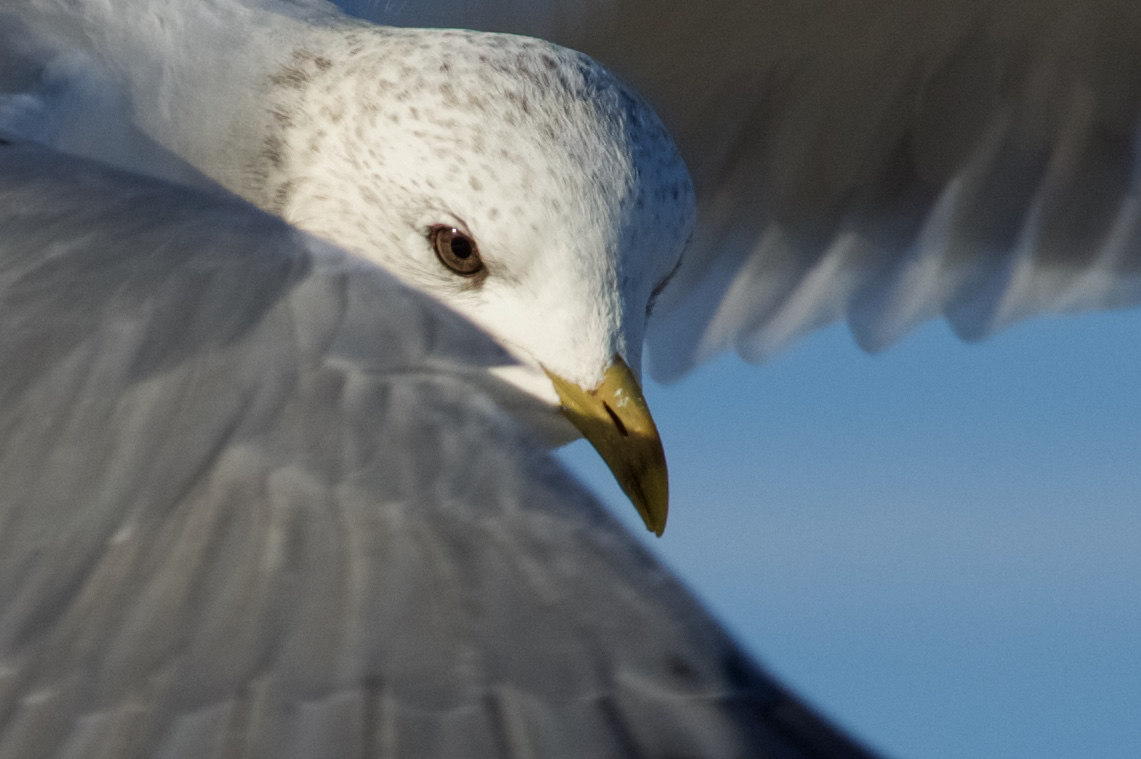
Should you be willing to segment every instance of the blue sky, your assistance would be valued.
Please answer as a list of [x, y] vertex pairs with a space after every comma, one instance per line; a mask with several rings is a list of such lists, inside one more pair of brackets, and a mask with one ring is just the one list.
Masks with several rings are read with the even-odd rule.
[[[891, 756], [916, 758], [1141, 757], [1141, 310], [1040, 319], [1016, 326], [980, 344], [960, 343], [943, 322], [931, 323], [882, 355], [870, 356], [856, 348], [843, 325], [824, 330], [761, 368], [724, 356], [675, 385], [646, 388], [669, 456], [673, 497], [666, 537], [646, 540], [771, 671], [869, 744]], [[594, 452], [580, 441], [561, 455], [631, 526], [646, 534]]]

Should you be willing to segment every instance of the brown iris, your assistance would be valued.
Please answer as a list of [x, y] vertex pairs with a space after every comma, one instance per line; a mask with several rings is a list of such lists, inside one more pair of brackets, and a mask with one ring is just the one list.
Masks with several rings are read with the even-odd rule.
[[454, 273], [466, 277], [474, 277], [482, 271], [484, 266], [475, 241], [468, 235], [456, 228], [444, 225], [435, 225], [429, 231], [428, 237], [441, 263]]

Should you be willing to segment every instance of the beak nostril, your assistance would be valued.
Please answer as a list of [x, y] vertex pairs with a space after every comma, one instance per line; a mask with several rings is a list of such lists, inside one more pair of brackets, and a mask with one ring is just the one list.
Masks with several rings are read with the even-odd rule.
[[629, 434], [623, 422], [608, 404], [609, 403], [603, 402], [603, 406], [612, 421], [623, 437], [628, 437]]

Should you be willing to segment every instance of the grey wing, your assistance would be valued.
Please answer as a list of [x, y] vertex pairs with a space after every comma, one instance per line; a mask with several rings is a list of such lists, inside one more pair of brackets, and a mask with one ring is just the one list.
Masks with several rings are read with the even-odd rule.
[[854, 757], [867, 755], [762, 673], [683, 590], [500, 409], [499, 387], [486, 370], [508, 359], [489, 339], [433, 300], [235, 200], [196, 193], [27, 146], [0, 144], [0, 735], [0, 757], [37, 757]]
[[8, 0], [0, 12], [0, 136], [33, 141], [66, 152], [175, 182], [213, 190], [219, 185], [145, 134], [135, 121], [135, 111], [115, 71], [89, 53], [83, 38], [83, 2], [65, 8], [48, 0]]
[[1045, 312], [1133, 305], [1141, 300], [1141, 198], [1138, 179], [1141, 91], [1141, 4], [1128, 0], [867, 0], [840, 2], [633, 0], [521, 3], [510, 0], [438, 0], [400, 5], [338, 0], [344, 7], [392, 22], [477, 26], [540, 35], [592, 54], [642, 89], [675, 134], [699, 188], [699, 227], [686, 261], [659, 305], [649, 336], [651, 366], [659, 377], [676, 376], [703, 358], [732, 347], [750, 360], [762, 360], [813, 328], [844, 318], [867, 350], [884, 348], [924, 320], [943, 314], [962, 338], [978, 339], [1020, 318]]

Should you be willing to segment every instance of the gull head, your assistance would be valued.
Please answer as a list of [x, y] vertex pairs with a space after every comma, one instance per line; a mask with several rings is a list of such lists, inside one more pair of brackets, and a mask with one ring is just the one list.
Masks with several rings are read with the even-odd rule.
[[377, 263], [407, 283], [440, 299], [490, 333], [519, 358], [523, 369], [505, 376], [552, 409], [548, 437], [568, 439], [566, 418], [597, 447], [651, 529], [660, 535], [666, 516], [665, 464], [659, 439], [639, 389], [642, 343], [652, 304], [678, 266], [695, 217], [691, 180], [675, 145], [655, 113], [638, 94], [589, 57], [536, 39], [463, 31], [360, 28], [343, 33], [321, 50], [300, 50], [270, 79], [270, 115], [259, 173], [259, 202], [299, 227], [325, 237]]

